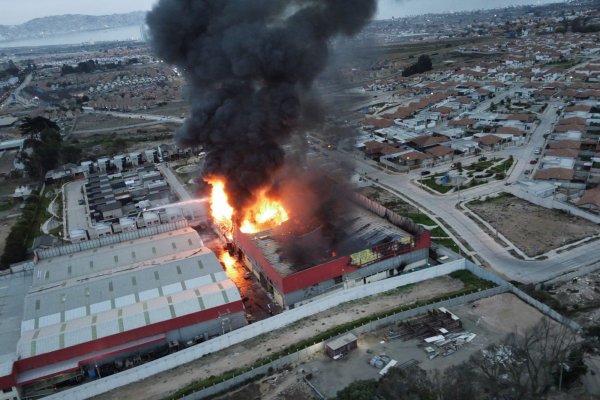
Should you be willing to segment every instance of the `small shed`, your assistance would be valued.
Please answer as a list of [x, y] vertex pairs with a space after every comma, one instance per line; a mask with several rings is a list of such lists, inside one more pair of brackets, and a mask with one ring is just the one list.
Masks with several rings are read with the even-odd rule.
[[357, 337], [351, 333], [347, 333], [343, 335], [326, 343], [326, 354], [335, 360], [340, 358], [346, 354], [351, 350], [357, 348]]

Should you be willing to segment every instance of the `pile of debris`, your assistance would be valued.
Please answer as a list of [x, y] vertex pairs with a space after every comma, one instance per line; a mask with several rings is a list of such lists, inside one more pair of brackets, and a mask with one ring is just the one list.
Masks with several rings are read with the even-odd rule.
[[424, 350], [428, 355], [429, 359], [433, 359], [440, 355], [444, 356], [448, 356], [454, 353], [465, 344], [471, 342], [476, 336], [476, 334], [464, 331], [460, 318], [445, 308], [441, 307], [437, 309], [429, 310], [427, 314], [409, 321], [402, 322], [397, 329], [393, 329], [389, 330], [386, 336], [386, 340], [401, 339], [405, 341], [413, 339], [418, 339], [423, 341]]
[[430, 337], [448, 333], [454, 333], [463, 332], [462, 323], [458, 317], [443, 307], [437, 309], [429, 310], [426, 315], [407, 321], [403, 322], [399, 325], [397, 330], [391, 329], [386, 336], [386, 340], [401, 339], [405, 341], [413, 339], [424, 339]]
[[439, 355], [448, 356], [454, 353], [464, 345], [471, 342], [476, 337], [476, 333], [466, 332], [459, 333], [449, 333], [445, 335], [437, 335], [429, 338], [425, 338], [424, 341], [427, 345], [423, 348], [428, 355], [429, 359], [433, 359]]

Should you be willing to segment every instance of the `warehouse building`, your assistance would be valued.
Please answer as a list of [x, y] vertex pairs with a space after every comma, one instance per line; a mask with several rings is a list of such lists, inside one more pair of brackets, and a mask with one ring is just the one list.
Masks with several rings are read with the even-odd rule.
[[23, 387], [27, 395], [51, 391], [61, 377], [87, 379], [101, 375], [102, 365], [133, 365], [128, 357], [135, 355], [140, 361], [140, 355], [159, 349], [175, 349], [187, 343], [195, 343], [246, 325], [244, 308], [238, 289], [226, 275], [215, 254], [205, 247], [196, 231], [179, 222], [119, 234], [96, 240], [39, 251], [33, 273], [33, 283], [26, 296], [20, 338], [13, 358], [12, 369], [3, 364], [4, 376], [0, 377], [0, 388]]
[[[327, 256], [312, 264], [298, 264], [285, 255], [286, 229], [286, 222], [278, 227], [254, 234], [246, 234], [234, 229], [233, 243], [241, 259], [280, 306], [284, 308], [293, 308], [333, 291], [365, 284], [397, 275], [406, 270], [417, 268], [427, 264], [431, 242], [431, 232], [367, 199], [361, 199], [362, 205], [354, 208], [352, 212], [346, 215], [345, 233], [335, 249], [330, 249]], [[318, 229], [292, 240], [297, 241], [318, 242]]]

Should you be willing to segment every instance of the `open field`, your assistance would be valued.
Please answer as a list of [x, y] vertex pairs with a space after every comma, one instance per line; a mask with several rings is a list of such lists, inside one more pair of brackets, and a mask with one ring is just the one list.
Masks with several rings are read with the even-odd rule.
[[301, 380], [302, 376], [298, 369], [292, 370], [288, 370], [290, 369], [276, 372], [255, 382], [246, 385], [239, 389], [215, 398], [215, 400], [249, 400], [253, 399], [268, 400], [309, 400], [316, 399], [313, 391], [305, 382]]
[[393, 194], [376, 186], [366, 186], [368, 187], [363, 187], [357, 190], [357, 192], [372, 200], [377, 202], [387, 208], [401, 215], [407, 216], [409, 215], [418, 213], [417, 209], [411, 205], [403, 201]]
[[129, 151], [142, 151], [151, 147], [155, 147], [159, 144], [172, 142], [174, 132], [179, 125], [171, 123], [162, 123], [157, 125], [121, 130], [117, 133], [113, 132], [90, 134], [77, 134], [72, 142], [82, 149], [84, 158], [102, 155], [112, 155]]
[[420, 300], [430, 299], [446, 293], [461, 290], [464, 286], [462, 281], [446, 276], [403, 287], [387, 293], [353, 302], [347, 303], [297, 322], [287, 327], [209, 355], [190, 363], [152, 377], [143, 381], [133, 383], [120, 389], [96, 397], [96, 399], [111, 399], [134, 398], [143, 392], [145, 400], [162, 399], [193, 382], [206, 379], [234, 369], [250, 365], [261, 358], [277, 352], [302, 340], [347, 322], [388, 310], [392, 310], [403, 304], [407, 305]]
[[190, 113], [190, 105], [188, 101], [178, 101], [174, 102], [170, 102], [164, 105], [149, 109], [145, 110], [139, 110], [140, 113], [147, 114], [160, 115], [178, 117], [187, 117]]
[[583, 326], [600, 326], [600, 271], [596, 271], [585, 275], [576, 277], [565, 282], [544, 285], [540, 290], [546, 293], [543, 295], [551, 297], [556, 301], [556, 304], [548, 303], [563, 312]]
[[97, 114], [84, 114], [77, 117], [77, 121], [75, 126], [74, 131], [84, 131], [98, 129], [107, 129], [150, 122], [146, 120], [134, 118], [123, 118], [109, 115]]
[[600, 229], [597, 225], [582, 218], [571, 216], [559, 210], [550, 210], [509, 195], [504, 195], [481, 202], [476, 200], [467, 204], [469, 208], [486, 221], [529, 256], [536, 256], [569, 243], [600, 233]]

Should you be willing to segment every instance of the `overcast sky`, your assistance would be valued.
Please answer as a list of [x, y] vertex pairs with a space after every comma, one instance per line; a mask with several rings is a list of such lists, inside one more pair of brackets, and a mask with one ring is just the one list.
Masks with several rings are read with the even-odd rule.
[[[139, 10], [149, 10], [156, 0], [0, 0], [0, 24], [7, 25], [19, 24], [38, 17], [71, 13], [78, 14], [99, 15], [128, 12]], [[436, 12], [458, 11], [485, 8], [503, 7], [512, 5], [533, 4], [542, 4], [560, 1], [561, 0], [380, 0], [378, 18], [386, 18]]]

